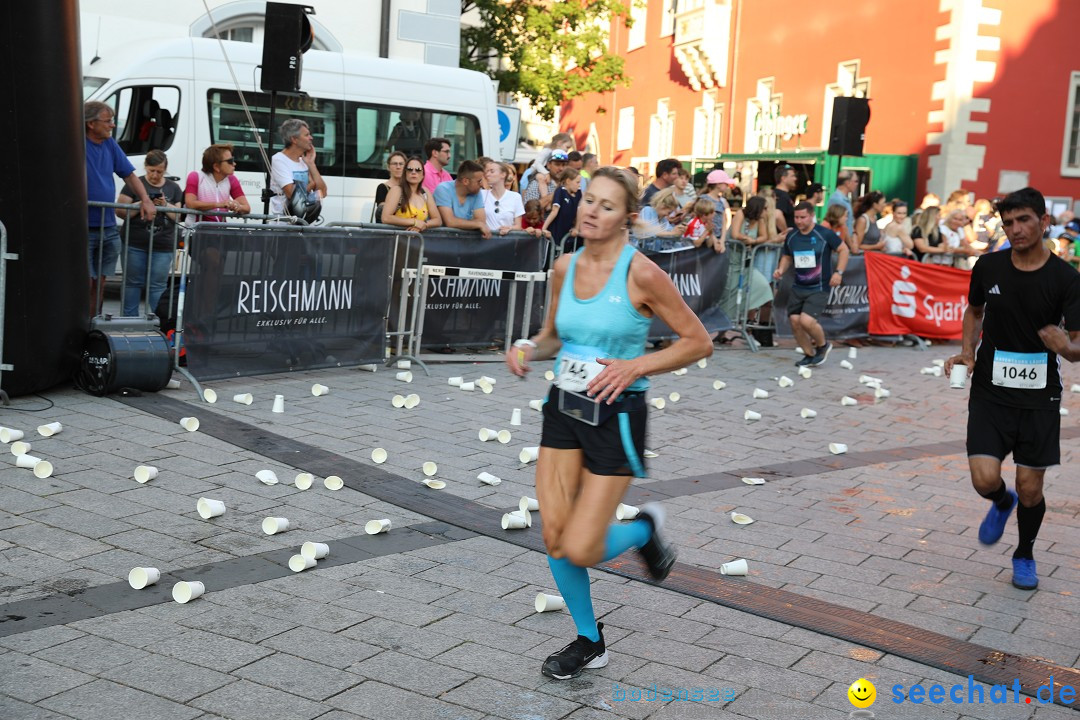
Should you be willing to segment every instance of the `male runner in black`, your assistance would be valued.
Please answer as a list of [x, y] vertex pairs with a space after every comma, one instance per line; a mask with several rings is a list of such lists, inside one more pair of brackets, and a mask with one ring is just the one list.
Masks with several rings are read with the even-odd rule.
[[[1080, 274], [1049, 251], [1042, 237], [1050, 222], [1042, 194], [1029, 187], [1009, 194], [996, 205], [1012, 248], [980, 257], [971, 274], [968, 306], [963, 319], [963, 352], [946, 360], [946, 378], [954, 364], [963, 363], [973, 377], [969, 401], [967, 450], [974, 489], [993, 503], [979, 529], [979, 542], [990, 545], [999, 541], [1011, 511], [1019, 499], [1017, 514], [1019, 541], [1013, 556], [1013, 586], [1032, 591], [1039, 584], [1032, 550], [1046, 510], [1042, 486], [1046, 469], [1059, 463], [1060, 410], [1063, 387], [1059, 360], [1080, 361]], [[1016, 465], [1016, 492], [1008, 490], [1001, 476], [1001, 463], [1011, 451]]]

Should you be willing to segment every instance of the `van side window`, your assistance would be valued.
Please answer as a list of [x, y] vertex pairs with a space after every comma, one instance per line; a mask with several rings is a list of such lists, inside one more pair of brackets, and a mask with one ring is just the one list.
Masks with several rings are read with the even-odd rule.
[[[342, 125], [343, 103], [338, 100], [330, 100], [307, 96], [278, 94], [274, 121], [277, 126], [291, 117], [306, 121], [312, 134], [317, 155], [317, 163], [321, 173], [330, 176], [342, 174]], [[212, 89], [207, 92], [211, 143], [232, 143], [237, 161], [236, 171], [267, 172], [238, 94], [235, 90]], [[268, 125], [270, 118], [270, 94], [245, 91], [244, 97], [263, 143], [268, 159], [284, 147], [275, 126], [272, 145], [268, 140]]]
[[462, 160], [478, 158], [483, 152], [479, 122], [475, 116], [422, 109], [409, 109], [396, 106], [383, 106], [365, 103], [346, 102], [348, 124], [345, 140], [345, 175], [349, 177], [372, 178], [386, 178], [385, 160], [392, 151], [399, 150], [409, 155], [423, 156], [423, 144], [432, 137], [445, 137], [451, 141], [450, 171], [454, 170]]
[[104, 100], [114, 109], [116, 125], [114, 137], [126, 155], [145, 155], [150, 149], [169, 150], [175, 136], [177, 119], [180, 107], [180, 89], [173, 86], [145, 86], [122, 87]]

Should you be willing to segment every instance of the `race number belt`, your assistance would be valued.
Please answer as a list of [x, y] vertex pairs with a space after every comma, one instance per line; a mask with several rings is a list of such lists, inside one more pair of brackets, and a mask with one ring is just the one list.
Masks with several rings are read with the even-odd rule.
[[616, 414], [633, 412], [646, 408], [645, 393], [641, 391], [625, 391], [610, 405], [605, 401], [599, 402], [587, 395], [556, 388], [555, 392], [558, 396], [558, 408], [561, 413], [592, 426], [599, 426]]
[[1046, 353], [1018, 353], [995, 350], [993, 362], [992, 383], [997, 386], [1015, 389], [1045, 389], [1048, 372]]
[[584, 393], [589, 383], [604, 370], [604, 366], [597, 362], [597, 358], [606, 356], [604, 352], [598, 348], [565, 343], [561, 349], [555, 384], [562, 390], [579, 393]]

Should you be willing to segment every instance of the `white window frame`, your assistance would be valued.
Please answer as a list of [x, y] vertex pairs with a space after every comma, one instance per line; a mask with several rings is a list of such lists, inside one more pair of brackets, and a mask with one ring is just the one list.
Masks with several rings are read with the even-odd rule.
[[662, 98], [657, 101], [657, 112], [650, 116], [650, 123], [648, 156], [654, 162], [673, 156], [675, 113], [670, 110], [670, 98]]
[[633, 22], [628, 31], [627, 42], [627, 52], [632, 51], [645, 46], [647, 40], [646, 31], [648, 8], [647, 0], [631, 0], [630, 16]]
[[[1060, 174], [1064, 177], [1080, 177], [1080, 108], [1077, 103], [1080, 99], [1080, 71], [1074, 71], [1070, 74], [1068, 97], [1064, 127]], [[1070, 164], [1070, 148], [1071, 136], [1075, 127], [1077, 134], [1077, 139], [1075, 155], [1075, 164]]]
[[618, 126], [616, 142], [616, 149], [620, 151], [633, 149], [635, 130], [635, 110], [633, 106], [620, 108], [618, 118]]
[[663, 38], [674, 35], [675, 25], [675, 20], [677, 9], [678, 0], [662, 0], [661, 9], [661, 24], [659, 37]]
[[716, 157], [720, 154], [724, 108], [724, 104], [717, 102], [718, 92], [714, 89], [705, 92], [702, 96], [702, 104], [695, 109], [692, 148], [692, 157]]

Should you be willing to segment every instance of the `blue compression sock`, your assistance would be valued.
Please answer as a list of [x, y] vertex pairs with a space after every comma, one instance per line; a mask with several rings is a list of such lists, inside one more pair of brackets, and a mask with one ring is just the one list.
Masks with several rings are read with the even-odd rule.
[[552, 575], [576, 625], [578, 634], [586, 637], [594, 642], [599, 641], [599, 633], [591, 600], [588, 572], [586, 568], [574, 565], [565, 558], [554, 558], [549, 555], [547, 559]]
[[644, 519], [639, 519], [626, 524], [614, 524], [609, 527], [605, 542], [605, 550], [603, 561], [608, 561], [616, 557], [632, 547], [640, 548], [652, 538], [652, 524]]

